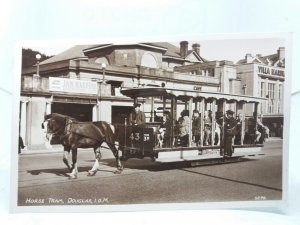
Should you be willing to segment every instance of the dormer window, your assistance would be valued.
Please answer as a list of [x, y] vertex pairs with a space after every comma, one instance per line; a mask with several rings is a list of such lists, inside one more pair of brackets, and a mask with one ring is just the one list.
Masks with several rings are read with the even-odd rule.
[[100, 57], [96, 59], [95, 62], [95, 63], [103, 65], [101, 64], [105, 63], [107, 65], [109, 65], [109, 62], [106, 57]]
[[148, 52], [146, 52], [142, 57], [141, 62], [141, 66], [151, 68], [158, 68], [158, 65], [157, 60], [154, 55]]

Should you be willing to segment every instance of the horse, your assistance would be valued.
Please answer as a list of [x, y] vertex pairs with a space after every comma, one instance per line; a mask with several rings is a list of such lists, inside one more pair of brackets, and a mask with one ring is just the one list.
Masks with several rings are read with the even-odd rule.
[[[88, 122], [80, 122], [73, 118], [68, 116], [56, 113], [51, 114], [45, 115], [44, 120], [42, 124], [42, 128], [44, 129], [44, 123], [47, 122], [47, 137], [52, 136], [57, 136], [60, 140], [64, 148], [63, 161], [71, 172], [69, 176], [74, 179], [78, 178], [77, 159], [77, 148], [93, 148], [95, 155], [95, 162], [91, 170], [88, 171], [88, 176], [94, 176], [98, 170], [101, 156], [100, 148], [103, 142], [106, 142], [116, 159], [117, 169], [114, 173], [122, 173], [123, 167], [120, 161], [119, 152], [115, 144], [115, 137], [111, 125], [104, 121]], [[68, 159], [71, 149], [72, 151], [72, 166], [70, 166]]]

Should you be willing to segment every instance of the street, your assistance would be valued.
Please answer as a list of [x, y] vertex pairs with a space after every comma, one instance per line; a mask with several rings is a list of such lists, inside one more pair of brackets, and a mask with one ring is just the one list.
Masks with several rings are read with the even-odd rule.
[[86, 176], [88, 170], [92, 168], [94, 161], [94, 154], [92, 150], [79, 150], [78, 161], [79, 178], [74, 180], [68, 180], [67, 169], [62, 161], [62, 153], [23, 154], [19, 155], [18, 202], [18, 206], [45, 205], [88, 205], [107, 204], [111, 205], [120, 204], [163, 203], [222, 202], [233, 201], [278, 200], [282, 199], [282, 140], [266, 141], [262, 154], [245, 158], [239, 162], [233, 163], [190, 167], [179, 163], [165, 164], [154, 163], [149, 158], [141, 159], [130, 159], [123, 163], [125, 169], [122, 174], [114, 174], [115, 168], [115, 161], [110, 151], [106, 149], [102, 150], [102, 159], [101, 168], [95, 176], [91, 177]]

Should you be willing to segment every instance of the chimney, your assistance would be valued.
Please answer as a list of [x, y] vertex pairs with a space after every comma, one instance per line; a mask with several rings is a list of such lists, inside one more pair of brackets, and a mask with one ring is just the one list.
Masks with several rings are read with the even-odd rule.
[[200, 44], [196, 43], [195, 42], [192, 46], [193, 50], [199, 55], [200, 55]]
[[245, 57], [246, 63], [251, 63], [252, 61], [252, 57], [251, 53], [247, 53]]
[[187, 56], [188, 48], [188, 42], [186, 41], [181, 41], [180, 44], [180, 54], [182, 57], [186, 57]]
[[279, 60], [283, 60], [285, 57], [285, 47], [279, 47], [279, 49], [277, 51], [277, 55]]

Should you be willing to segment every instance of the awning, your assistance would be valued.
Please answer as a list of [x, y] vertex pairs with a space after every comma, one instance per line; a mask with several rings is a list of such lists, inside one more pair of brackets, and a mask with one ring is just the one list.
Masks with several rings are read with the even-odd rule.
[[141, 88], [122, 88], [121, 93], [126, 96], [133, 98], [142, 97], [147, 97], [164, 96], [170, 99], [173, 95], [174, 96], [179, 99], [184, 99], [188, 97], [191, 97], [195, 99], [197, 98], [202, 99], [200, 98], [211, 99], [218, 99], [216, 100], [224, 99], [230, 101], [232, 101], [254, 103], [258, 102], [259, 103], [263, 102], [267, 100], [266, 98], [241, 95], [229, 94], [217, 92], [211, 92], [192, 90], [185, 90], [168, 88], [158, 87], [145, 87]]

